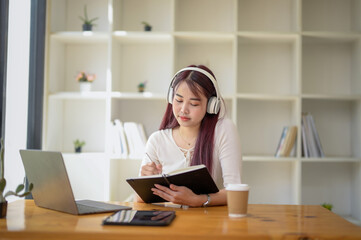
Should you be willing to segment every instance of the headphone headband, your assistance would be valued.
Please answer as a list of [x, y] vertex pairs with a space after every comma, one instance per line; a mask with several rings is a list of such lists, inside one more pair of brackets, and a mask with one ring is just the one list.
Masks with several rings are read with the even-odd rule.
[[168, 91], [167, 98], [168, 102], [172, 104], [173, 90], [173, 83], [178, 74], [185, 71], [195, 71], [199, 72], [208, 77], [208, 78], [212, 83], [216, 91], [216, 97], [211, 97], [208, 102], [207, 111], [208, 113], [213, 114], [217, 114], [220, 108], [221, 96], [220, 96], [217, 82], [214, 77], [210, 73], [203, 69], [196, 67], [187, 67], [182, 69], [175, 73], [170, 84]]

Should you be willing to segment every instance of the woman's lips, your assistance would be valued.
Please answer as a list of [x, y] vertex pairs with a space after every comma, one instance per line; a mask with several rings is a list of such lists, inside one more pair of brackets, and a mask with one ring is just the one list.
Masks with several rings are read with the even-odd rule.
[[183, 121], [187, 121], [191, 119], [190, 118], [182, 116], [178, 117]]

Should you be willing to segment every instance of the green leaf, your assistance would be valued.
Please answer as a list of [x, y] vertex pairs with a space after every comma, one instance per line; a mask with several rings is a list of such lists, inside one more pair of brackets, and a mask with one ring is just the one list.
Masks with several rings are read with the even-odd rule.
[[33, 183], [30, 183], [29, 188], [29, 192], [31, 192], [32, 191], [34, 186]]
[[23, 190], [25, 186], [23, 185], [25, 184], [21, 184], [17, 186], [19, 187], [16, 188], [16, 192], [17, 194]]
[[14, 195], [16, 196], [17, 194], [16, 193], [12, 191], [8, 191], [5, 195], [4, 198], [5, 196], [5, 198], [9, 196]]
[[1, 178], [3, 179], [0, 179], [0, 192], [3, 192], [6, 186], [6, 182], [5, 178]]

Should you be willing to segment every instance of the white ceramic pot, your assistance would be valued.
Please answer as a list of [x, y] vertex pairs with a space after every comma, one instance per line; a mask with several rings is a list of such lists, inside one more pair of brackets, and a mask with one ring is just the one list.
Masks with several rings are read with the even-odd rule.
[[91, 91], [91, 87], [92, 83], [90, 82], [80, 82], [80, 92], [87, 92]]

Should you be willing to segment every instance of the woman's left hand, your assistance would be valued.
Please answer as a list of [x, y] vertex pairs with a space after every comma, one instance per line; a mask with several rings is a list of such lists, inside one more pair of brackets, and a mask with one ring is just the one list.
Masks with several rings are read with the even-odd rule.
[[152, 188], [153, 194], [157, 195], [170, 202], [177, 204], [185, 205], [193, 207], [203, 206], [202, 205], [205, 195], [198, 195], [188, 188], [183, 186], [177, 186], [173, 184], [171, 184], [169, 188], [161, 185], [155, 184], [155, 188]]

